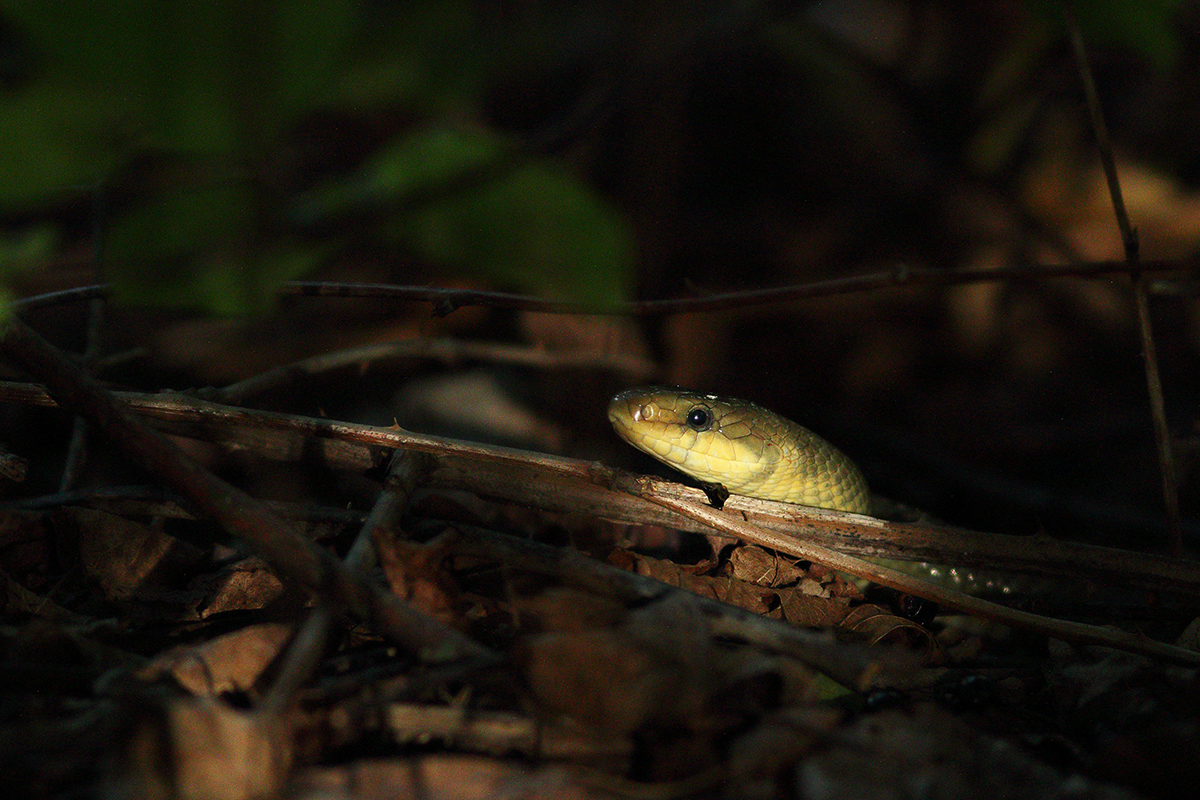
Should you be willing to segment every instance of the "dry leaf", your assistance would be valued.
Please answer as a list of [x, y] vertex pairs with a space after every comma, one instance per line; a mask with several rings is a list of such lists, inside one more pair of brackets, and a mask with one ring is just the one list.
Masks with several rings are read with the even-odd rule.
[[139, 590], [152, 581], [160, 567], [171, 565], [171, 556], [182, 550], [193, 551], [187, 554], [194, 557], [195, 549], [151, 526], [131, 521], [122, 517], [86, 508], [72, 509], [72, 515], [78, 524], [80, 560], [86, 574], [98, 584], [108, 600], [121, 603], [132, 599]]
[[307, 770], [296, 779], [288, 795], [296, 800], [459, 800], [491, 800], [495, 798], [544, 798], [556, 800], [581, 800], [602, 796], [580, 784], [567, 769], [556, 767], [529, 769], [517, 763], [474, 756], [436, 755], [416, 759], [360, 760], [348, 766]]
[[282, 624], [262, 624], [249, 626], [193, 646], [172, 649], [161, 654], [139, 672], [139, 677], [152, 680], [162, 675], [170, 675], [182, 686], [196, 696], [212, 696], [226, 692], [251, 689], [263, 670], [273, 661], [292, 634], [293, 626]]
[[291, 760], [290, 739], [282, 722], [278, 717], [243, 712], [210, 700], [187, 700], [172, 702], [161, 716], [148, 714], [128, 741], [109, 782], [108, 796], [133, 800], [242, 800], [274, 796]]
[[841, 625], [851, 609], [845, 599], [824, 597], [817, 594], [810, 594], [811, 588], [803, 584], [799, 588], [788, 590], [776, 590], [785, 619], [792, 624], [805, 627], [832, 628]]
[[257, 557], [251, 557], [227, 566], [217, 573], [202, 575], [190, 587], [203, 593], [204, 598], [197, 610], [201, 618], [228, 611], [261, 609], [280, 597], [283, 592], [283, 585], [262, 559]]
[[562, 587], [553, 587], [531, 598], [518, 598], [513, 605], [521, 616], [522, 629], [528, 627], [531, 622], [543, 631], [570, 632], [612, 627], [625, 618], [629, 612], [623, 605], [609, 599], [590, 593]]
[[444, 550], [440, 547], [415, 543], [401, 540], [383, 531], [378, 531], [374, 538], [377, 557], [393, 593], [425, 612], [446, 622], [453, 622], [455, 605], [458, 590], [442, 565]]
[[939, 651], [939, 647], [933, 636], [925, 629], [916, 623], [898, 616], [878, 606], [865, 604], [851, 609], [841, 624], [841, 629], [863, 636], [869, 644], [894, 643], [903, 642], [926, 649], [931, 655]]
[[778, 586], [792, 584], [805, 577], [806, 571], [778, 554], [757, 546], [734, 547], [729, 556], [730, 577], [764, 586]]
[[527, 683], [540, 704], [553, 712], [566, 715], [600, 730], [615, 734], [632, 732], [665, 712], [673, 681], [669, 666], [628, 635], [617, 631], [587, 631], [574, 633], [551, 633], [529, 638], [518, 650], [518, 661], [523, 665]]

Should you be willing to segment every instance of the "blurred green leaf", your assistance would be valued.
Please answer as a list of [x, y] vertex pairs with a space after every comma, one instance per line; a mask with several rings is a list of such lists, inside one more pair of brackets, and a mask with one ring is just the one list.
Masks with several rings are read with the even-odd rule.
[[306, 224], [368, 208], [377, 204], [434, 192], [460, 179], [485, 169], [499, 158], [505, 149], [496, 137], [480, 132], [469, 133], [439, 128], [409, 135], [385, 147], [365, 163], [354, 177], [333, 181], [309, 193], [298, 205], [296, 216]]
[[0, 278], [8, 278], [17, 272], [45, 262], [52, 254], [59, 243], [57, 231], [51, 224], [43, 223], [17, 230], [0, 232]]
[[[114, 213], [105, 233], [105, 260], [124, 300], [194, 306], [227, 314], [259, 307], [278, 281], [296, 276], [316, 263], [318, 247], [272, 242], [281, 233], [264, 224], [263, 210], [284, 200], [270, 190], [286, 181], [260, 180], [273, 155], [302, 114], [336, 105], [361, 115], [368, 106], [403, 108], [415, 117], [433, 118], [471, 108], [505, 54], [516, 65], [511, 36], [471, 0], [421, 0], [396, 5], [344, 0], [241, 4], [217, 0], [10, 1], [5, 12], [37, 57], [28, 81], [0, 98], [0, 211], [34, 207], [66, 188], [119, 179], [123, 165], [137, 162], [139, 183], [128, 206]], [[461, 134], [441, 127], [405, 138], [385, 149], [354, 177], [312, 194], [307, 209], [315, 216], [404, 206], [382, 233], [425, 256], [470, 274], [534, 292], [607, 304], [623, 297], [633, 259], [631, 239], [619, 214], [558, 163], [510, 163], [521, 154], [485, 129]]]
[[329, 102], [345, 71], [344, 58], [356, 29], [358, 4], [350, 1], [279, 3], [244, 7], [219, 0], [127, 0], [105, 3], [77, 0], [49, 3], [25, 1], [10, 3], [6, 11], [30, 41], [43, 67], [31, 83], [0, 98], [0, 170], [7, 177], [0, 189], [0, 209], [33, 205], [62, 188], [103, 178], [138, 149], [150, 148], [192, 155], [227, 155], [242, 149], [258, 150], [270, 143], [247, 141], [247, 135], [271, 136], [287, 128], [299, 114]]
[[353, 107], [372, 106], [400, 102], [423, 114], [434, 115], [461, 107], [473, 99], [489, 76], [489, 68], [503, 43], [496, 40], [501, 35], [480, 25], [478, 4], [470, 0], [409, 0], [398, 5], [372, 4], [362, 37], [358, 39], [339, 92], [341, 102]]
[[351, 45], [359, 25], [358, 7], [362, 4], [346, 0], [306, 0], [275, 4], [280, 14], [270, 61], [273, 65], [273, 81], [280, 114], [287, 119], [336, 100], [348, 59], [354, 53]]
[[3, 336], [8, 322], [12, 319], [14, 311], [12, 304], [14, 299], [11, 292], [2, 284], [0, 284], [0, 336]]
[[[124, 103], [115, 93], [103, 90], [94, 91], [58, 83], [44, 83], [33, 87], [0, 104], [0, 173], [5, 177], [0, 183], [0, 211], [26, 210], [48, 202], [64, 191], [75, 191], [82, 185], [93, 186], [113, 169], [123, 148], [116, 145]], [[106, 131], [96, 130], [100, 123], [108, 126]]]
[[[1114, 43], [1128, 47], [1144, 55], [1159, 68], [1167, 67], [1179, 54], [1179, 40], [1175, 33], [1173, 16], [1181, 5], [1181, 0], [1142, 0], [1136, 3], [1125, 0], [1075, 0], [1072, 5], [1086, 41], [1090, 43]], [[1046, 15], [1057, 21], [1062, 21], [1062, 3], [1052, 0], [1034, 0], [1033, 5]]]
[[278, 288], [285, 282], [302, 276], [315, 267], [325, 253], [317, 246], [274, 242], [263, 252], [252, 253], [222, 252], [201, 255], [157, 271], [137, 268], [128, 271], [115, 282], [115, 298], [122, 303], [187, 309], [223, 316], [236, 316], [266, 313], [276, 306]]
[[[361, 170], [355, 196], [337, 198], [347, 202], [391, 201], [403, 209], [405, 199], [421, 195], [425, 201], [411, 211], [401, 211], [389, 226], [389, 235], [433, 262], [457, 266], [463, 273], [539, 295], [581, 301], [605, 307], [625, 298], [634, 259], [633, 240], [621, 215], [556, 162], [531, 160], [509, 163], [513, 151], [487, 132], [431, 131], [405, 137], [388, 147]], [[447, 189], [442, 195], [434, 191], [439, 186]]]
[[277, 286], [310, 270], [322, 255], [316, 245], [304, 247], [273, 241], [256, 248], [251, 227], [253, 201], [246, 186], [238, 184], [161, 196], [120, 216], [109, 229], [105, 251], [106, 268], [115, 280], [117, 298], [125, 302], [191, 308], [224, 315], [261, 312], [271, 307]]
[[605, 308], [626, 299], [634, 261], [634, 243], [622, 216], [569, 173], [546, 164], [532, 164], [517, 168], [500, 179], [420, 211], [401, 227], [406, 239], [431, 260], [453, 264], [492, 283], [511, 286], [536, 295], [577, 301]]
[[23, 271], [28, 270], [44, 262], [48, 259], [58, 245], [57, 231], [52, 225], [43, 223], [30, 226], [23, 229], [0, 232], [0, 326], [8, 319], [12, 312], [11, 303], [13, 299], [11, 292], [6, 287], [5, 282]]
[[151, 264], [161, 259], [173, 260], [195, 255], [211, 249], [230, 249], [246, 238], [252, 210], [251, 198], [246, 187], [241, 184], [162, 195], [120, 216], [111, 226], [107, 234], [106, 257], [110, 268], [120, 270], [124, 264]]

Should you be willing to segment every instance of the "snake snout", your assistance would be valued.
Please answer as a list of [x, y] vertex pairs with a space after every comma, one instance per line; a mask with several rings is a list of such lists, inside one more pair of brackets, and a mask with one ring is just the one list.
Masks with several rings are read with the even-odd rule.
[[644, 391], [628, 390], [618, 394], [612, 398], [608, 408], [608, 416], [610, 423], [615, 426], [627, 428], [634, 424], [641, 423], [654, 420], [658, 410], [653, 401]]

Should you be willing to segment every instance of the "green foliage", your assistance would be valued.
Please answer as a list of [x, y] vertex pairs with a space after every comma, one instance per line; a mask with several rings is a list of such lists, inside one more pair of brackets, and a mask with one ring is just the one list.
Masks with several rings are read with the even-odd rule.
[[490, 282], [541, 295], [585, 302], [603, 308], [624, 299], [632, 270], [634, 247], [621, 216], [556, 162], [519, 158], [511, 147], [484, 131], [462, 132], [436, 129], [406, 136], [386, 146], [360, 170], [354, 181], [335, 184], [313, 194], [304, 205], [304, 216], [335, 215], [380, 204], [398, 210], [380, 232], [385, 239], [414, 250], [428, 260], [484, 277]]
[[19, 273], [30, 270], [49, 259], [53, 254], [59, 242], [56, 228], [49, 224], [34, 224], [14, 232], [0, 232], [0, 323], [7, 319], [11, 312], [11, 292], [7, 289], [6, 281], [14, 277]]
[[[327, 100], [339, 74], [335, 64], [350, 32], [353, 6], [351, 2], [303, 2], [274, 5], [138, 0], [98, 3], [87, 0], [65, 0], [56, 3], [18, 2], [6, 9], [9, 19], [31, 43], [38, 65], [30, 82], [0, 98], [0, 174], [0, 212], [34, 210], [80, 188], [110, 181], [137, 155], [151, 153], [189, 161], [206, 180], [236, 163], [256, 169], [255, 157], [268, 150], [296, 116]], [[273, 282], [296, 276], [299, 262], [311, 265], [316, 259], [270, 256], [276, 246], [258, 242], [250, 222], [254, 205], [249, 185], [233, 185], [220, 191], [191, 187], [180, 177], [177, 185], [137, 203], [113, 219], [105, 247], [121, 298], [141, 302], [173, 302], [229, 314], [263, 307]]]
[[398, 221], [396, 232], [401, 240], [418, 248], [427, 257], [441, 262], [473, 266], [482, 275], [501, 285], [510, 285], [522, 291], [608, 307], [623, 299], [632, 270], [633, 248], [619, 214], [604, 205], [570, 175], [544, 164], [531, 164], [517, 168], [493, 182], [435, 204]]
[[[286, 190], [288, 176], [269, 173], [300, 121], [317, 110], [356, 115], [403, 107], [408, 117], [430, 119], [469, 116], [481, 88], [493, 78], [497, 54], [513, 47], [504, 34], [480, 22], [478, 5], [466, 0], [426, 0], [390, 6], [350, 0], [244, 3], [221, 0], [14, 1], [4, 11], [36, 56], [30, 79], [0, 97], [0, 215], [26, 213], [77, 197], [81, 188], [120, 187], [136, 163], [143, 184], [106, 222], [104, 249], [109, 276], [126, 302], [179, 304], [226, 315], [267, 308], [278, 284], [310, 269], [336, 246], [336, 238], [307, 242], [285, 223], [295, 203]], [[463, 273], [533, 291], [606, 302], [618, 299], [631, 259], [631, 248], [621, 219], [559, 165], [547, 163], [516, 165], [462, 193], [394, 212], [380, 242], [402, 245]], [[464, 174], [492, 169], [511, 149], [485, 131], [471, 137], [440, 133], [400, 137], [351, 180], [336, 180], [300, 207], [311, 219], [342, 210], [386, 206], [415, 193], [437, 193]]]
[[[1134, 2], [1127, 0], [1075, 0], [1072, 5], [1085, 39], [1089, 44], [1112, 43], [1127, 47], [1143, 55], [1159, 68], [1164, 68], [1172, 63], [1178, 54], [1179, 42], [1173, 28], [1172, 17], [1181, 4], [1181, 0], [1141, 0]], [[1062, 18], [1062, 0], [1033, 0], [1032, 5], [1045, 15], [1057, 20]]]
[[457, 112], [471, 103], [489, 78], [498, 52], [506, 48], [521, 50], [511, 41], [500, 43], [496, 32], [481, 25], [475, 15], [475, 4], [467, 0], [405, 0], [398, 11], [369, 19], [364, 24], [365, 30], [354, 40], [354, 58], [347, 65], [338, 89], [337, 102], [352, 108], [370, 107], [400, 101], [415, 111], [428, 116]]
[[236, 314], [269, 306], [278, 284], [299, 277], [315, 265], [322, 252], [316, 246], [299, 246], [275, 239], [259, 242], [252, 234], [253, 198], [245, 183], [161, 195], [120, 216], [107, 231], [106, 253], [119, 253], [113, 266], [124, 279], [117, 284], [117, 299], [129, 302], [199, 308], [217, 314]]
[[[81, 146], [68, 150], [63, 166], [38, 185], [0, 188], [0, 208], [29, 199], [36, 189], [50, 193], [72, 182], [89, 183], [106, 174], [102, 171], [137, 149], [215, 154], [246, 146], [243, 117], [253, 112], [277, 130], [298, 114], [327, 100], [341, 74], [339, 60], [353, 30], [354, 4], [350, 1], [237, 4], [215, 0], [118, 0], [106, 3], [78, 0], [49, 3], [26, 0], [6, 9], [18, 27], [34, 44], [41, 68], [34, 83], [6, 99], [4, 105], [52, 114], [47, 122], [28, 112], [23, 118], [31, 128], [8, 132], [12, 137], [64, 129], [47, 142], [53, 145], [65, 139]], [[0, 148], [0, 162], [7, 168], [14, 151]]]
[[[478, 19], [479, 7], [468, 0], [420, 0], [393, 7], [352, 0], [273, 2], [151, 0], [16, 0], [4, 12], [37, 57], [29, 80], [0, 99], [0, 213], [29, 212], [76, 197], [80, 187], [119, 187], [135, 162], [145, 184], [106, 221], [103, 251], [120, 300], [192, 307], [229, 315], [269, 307], [277, 285], [310, 270], [337, 246], [336, 234], [317, 241], [303, 239], [286, 222], [378, 207], [389, 209], [389, 221], [377, 231], [381, 242], [405, 247], [467, 275], [540, 293], [606, 303], [620, 299], [631, 263], [631, 247], [622, 218], [556, 162], [508, 164], [511, 148], [485, 130], [467, 137], [439, 131], [438, 118], [468, 114], [511, 40]], [[400, 137], [350, 179], [335, 180], [299, 204], [286, 193], [286, 180], [260, 181], [305, 115], [322, 110], [355, 115], [399, 106], [413, 118], [430, 120], [431, 133]], [[439, 199], [402, 208], [402, 201], [422, 192]], [[20, 244], [0, 241], [0, 255], [14, 256]], [[470, 186], [458, 194], [448, 185], [465, 177]], [[472, 180], [470, 174], [497, 172], [487, 180]]]

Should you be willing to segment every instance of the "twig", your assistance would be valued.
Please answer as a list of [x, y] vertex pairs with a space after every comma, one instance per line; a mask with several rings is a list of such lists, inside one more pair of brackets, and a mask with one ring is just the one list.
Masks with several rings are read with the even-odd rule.
[[[75, 416], [73, 423], [73, 428], [60, 481], [59, 492], [66, 492], [77, 485], [88, 455], [89, 428], [85, 419], [81, 416]], [[104, 314], [106, 299], [97, 296], [88, 301], [86, 346], [81, 358], [82, 363], [88, 364], [96, 358], [101, 351]]]
[[[482, 306], [561, 314], [593, 314], [631, 316], [663, 316], [671, 314], [713, 312], [822, 296], [852, 294], [890, 288], [917, 286], [947, 286], [996, 281], [1021, 282], [1063, 278], [1091, 278], [1114, 274], [1128, 274], [1131, 268], [1125, 261], [1103, 261], [1084, 264], [1019, 266], [988, 269], [964, 270], [897, 265], [893, 270], [767, 289], [713, 294], [702, 297], [629, 302], [605, 306], [552, 300], [508, 293], [431, 287], [313, 282], [291, 282], [281, 288], [281, 293], [308, 296], [368, 297], [433, 303], [435, 315], [445, 316], [462, 307]], [[1145, 262], [1141, 266], [1142, 271], [1176, 271], [1189, 268], [1197, 259]]]
[[[418, 454], [397, 450], [394, 454], [381, 493], [343, 562], [346, 570], [361, 581], [366, 581], [376, 561], [373, 543], [379, 530], [391, 526], [403, 511], [413, 490], [425, 472], [424, 462]], [[334, 622], [336, 609], [328, 603], [322, 603], [308, 617], [286, 653], [279, 674], [260, 707], [264, 712], [281, 714], [292, 706], [319, 663]]]
[[[295, 459], [323, 454], [329, 464], [345, 469], [365, 469], [381, 464], [385, 449], [398, 447], [435, 456], [438, 461], [430, 479], [433, 484], [470, 490], [478, 494], [556, 511], [586, 512], [609, 519], [707, 532], [706, 526], [609, 487], [625, 479], [623, 473], [599, 463], [415, 433], [411, 431], [223, 406], [183, 395], [120, 393], [119, 398], [169, 432], [219, 442], [277, 459]], [[1142, 553], [1062, 541], [1043, 536], [1019, 536], [975, 532], [954, 528], [899, 523], [817, 509], [734, 496], [726, 507], [781, 535], [809, 539], [849, 552], [911, 560], [960, 563], [989, 568], [1050, 573], [1058, 577], [1156, 590], [1200, 594], [1200, 563]], [[41, 386], [0, 382], [0, 399], [54, 405]], [[654, 491], [684, 499], [702, 498], [700, 491], [666, 481], [650, 481]]]
[[656, 367], [646, 360], [633, 357], [595, 352], [553, 352], [530, 347], [490, 342], [469, 342], [446, 339], [416, 338], [369, 345], [319, 355], [267, 371], [212, 392], [206, 392], [206, 397], [217, 402], [236, 404], [245, 399], [302, 377], [347, 366], [381, 360], [417, 357], [452, 362], [476, 360], [546, 368], [582, 367], [615, 371], [634, 379], [645, 379], [658, 373]]
[[[5, 510], [39, 511], [77, 505], [89, 507], [123, 516], [160, 517], [167, 519], [195, 520], [197, 516], [178, 495], [158, 486], [116, 485], [22, 499], [0, 505]], [[365, 513], [351, 509], [281, 501], [260, 501], [281, 518], [314, 525], [339, 526], [361, 526], [365, 519]]]
[[1069, 2], [1063, 2], [1061, 6], [1079, 70], [1101, 161], [1117, 222], [1122, 238], [1127, 269], [1132, 281], [1145, 371], [1163, 489], [1164, 500], [1170, 535], [1169, 546], [1174, 555], [1182, 555], [1182, 524], [1178, 496], [1175, 462], [1165, 412], [1165, 407], [1147, 299], [1146, 281], [1140, 262], [1138, 233], [1130, 221], [1124, 201], [1111, 144], [1079, 24]]
[[23, 312], [97, 298], [107, 297], [112, 294], [112, 286], [108, 284], [92, 284], [28, 297], [15, 300], [12, 304], [14, 308]]
[[[668, 314], [713, 312], [758, 305], [787, 302], [795, 299], [866, 292], [889, 288], [924, 286], [948, 286], [992, 282], [1030, 282], [1057, 279], [1088, 279], [1131, 272], [1126, 261], [1098, 261], [1073, 264], [1035, 264], [987, 269], [962, 270], [951, 267], [911, 267], [900, 263], [890, 270], [759, 290], [710, 294], [700, 297], [630, 302], [601, 306], [501, 292], [402, 285], [322, 282], [288, 282], [279, 289], [284, 295], [330, 297], [362, 297], [432, 303], [437, 314], [446, 315], [461, 307], [480, 306], [562, 314], [597, 314], [613, 316], [663, 316]], [[90, 285], [14, 300], [14, 308], [25, 311], [110, 295], [112, 288], [108, 285]], [[1140, 261], [1141, 273], [1185, 272], [1200, 268], [1200, 255], [1187, 258]]]
[[714, 530], [756, 544], [770, 548], [918, 596], [975, 616], [1041, 633], [1048, 636], [1080, 644], [1097, 644], [1194, 666], [1200, 665], [1200, 653], [1160, 642], [1119, 630], [1046, 617], [996, 604], [955, 590], [925, 582], [897, 570], [881, 566], [791, 537], [782, 536], [703, 503], [661, 495], [653, 491], [648, 483], [637, 482], [627, 488], [639, 496], [710, 526]]
[[[88, 446], [89, 429], [83, 416], [75, 416], [73, 423], [73, 428], [59, 486], [59, 492], [66, 492], [77, 485], [88, 455]], [[80, 360], [88, 365], [98, 357], [103, 348], [102, 338], [105, 319], [106, 297], [94, 297], [88, 303], [85, 347]], [[102, 270], [104, 240], [104, 231], [107, 208], [103, 201], [103, 189], [98, 185], [91, 190], [92, 210], [92, 230], [93, 246], [91, 255], [96, 268]]]
[[231, 533], [256, 547], [283, 579], [297, 583], [317, 595], [343, 604], [358, 616], [371, 620], [383, 634], [414, 650], [435, 649], [446, 657], [472, 656], [487, 652], [485, 648], [403, 603], [375, 583], [359, 580], [348, 572], [332, 554], [298, 535], [273, 513], [245, 493], [203, 469], [158, 432], [148, 427], [123, 404], [17, 318], [9, 319], [0, 335], [0, 350], [25, 370], [43, 380], [61, 404], [85, 415], [143, 467], [176, 490]]

